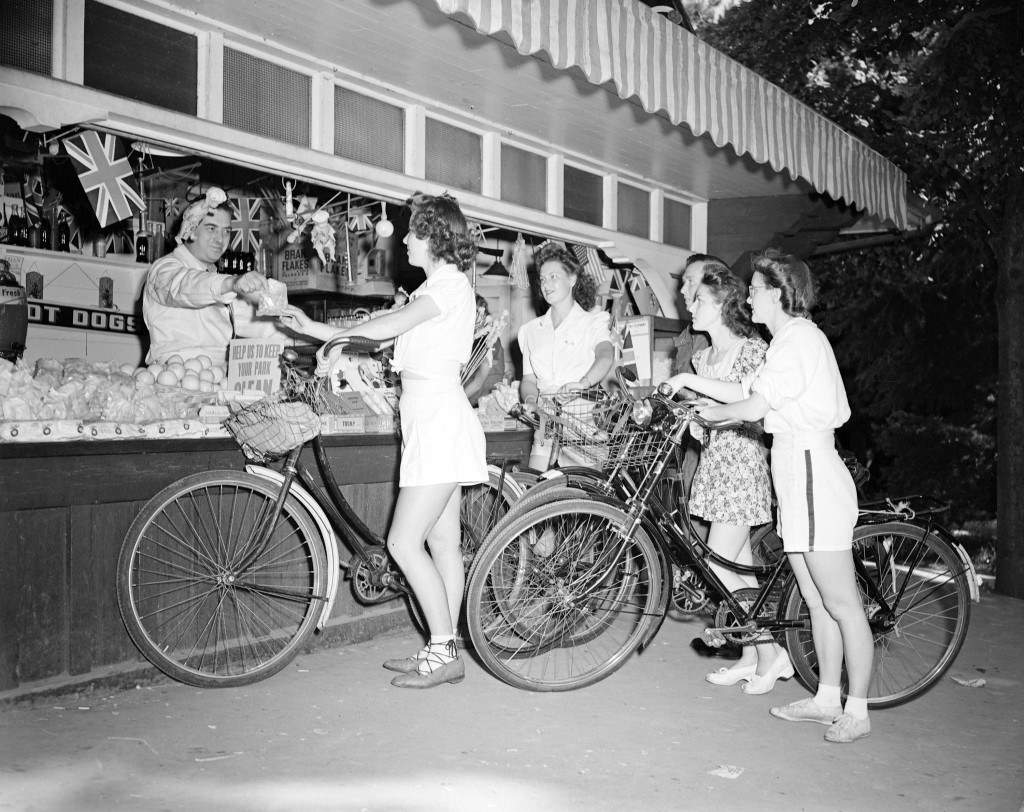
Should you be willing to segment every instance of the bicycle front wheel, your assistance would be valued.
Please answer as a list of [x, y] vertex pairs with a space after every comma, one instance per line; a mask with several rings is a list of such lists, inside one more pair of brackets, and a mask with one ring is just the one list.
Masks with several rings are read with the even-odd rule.
[[281, 490], [276, 484], [249, 474], [231, 471], [214, 471], [185, 477], [152, 497], [132, 524], [122, 546], [117, 567], [117, 600], [129, 635], [145, 657], [170, 677], [198, 688], [244, 686], [277, 673], [291, 661], [312, 634], [327, 596], [326, 556], [319, 531], [306, 511], [290, 496], [278, 512], [274, 509]]
[[641, 528], [632, 537], [624, 534], [630, 522], [626, 513], [611, 504], [568, 499], [539, 505], [488, 540], [478, 554], [467, 587], [467, 622], [474, 648], [486, 668], [498, 678], [518, 688], [536, 691], [566, 691], [594, 684], [617, 670], [640, 645], [651, 625], [658, 620], [662, 607], [663, 568], [657, 547]]
[[[934, 685], [953, 663], [965, 640], [971, 613], [971, 591], [968, 572], [959, 556], [945, 540], [914, 525], [897, 521], [855, 528], [853, 548], [859, 588], [874, 639], [874, 657], [868, 695], [868, 705], [877, 708], [897, 706], [918, 697]], [[813, 691], [818, 684], [817, 663], [810, 629], [788, 629], [785, 642], [799, 679]], [[809, 619], [809, 614], [794, 581], [783, 601], [785, 619]], [[845, 695], [847, 686], [845, 669], [842, 686]]]

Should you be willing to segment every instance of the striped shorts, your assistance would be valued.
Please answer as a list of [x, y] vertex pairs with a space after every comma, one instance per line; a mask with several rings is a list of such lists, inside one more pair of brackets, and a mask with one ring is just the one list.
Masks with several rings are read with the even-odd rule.
[[836, 451], [833, 431], [827, 432], [773, 435], [771, 470], [778, 503], [778, 531], [787, 553], [848, 550], [852, 545], [852, 533], [858, 517], [857, 494], [851, 475]]

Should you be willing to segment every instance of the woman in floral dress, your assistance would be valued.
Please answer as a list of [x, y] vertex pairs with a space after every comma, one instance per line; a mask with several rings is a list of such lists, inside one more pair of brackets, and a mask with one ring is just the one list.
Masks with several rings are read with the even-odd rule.
[[[762, 442], [745, 432], [721, 429], [704, 438], [704, 447], [690, 491], [689, 511], [711, 523], [708, 544], [720, 556], [748, 565], [753, 562], [749, 540], [750, 528], [771, 520], [771, 488], [769, 471]], [[668, 380], [675, 390], [686, 388], [715, 398], [716, 383], [737, 382], [757, 371], [764, 361], [767, 345], [757, 334], [750, 317], [746, 284], [725, 269], [708, 268], [696, 293], [692, 314], [694, 330], [709, 334], [711, 346], [695, 354], [692, 362], [696, 373], [681, 373]], [[732, 685], [745, 679], [744, 692], [750, 694], [765, 693], [773, 687], [776, 679], [792, 677], [793, 669], [784, 650], [769, 639], [746, 647], [737, 663], [707, 675], [706, 680], [716, 685]], [[714, 571], [731, 591], [757, 587], [756, 578], [711, 563]], [[724, 642], [718, 637], [711, 644]]]

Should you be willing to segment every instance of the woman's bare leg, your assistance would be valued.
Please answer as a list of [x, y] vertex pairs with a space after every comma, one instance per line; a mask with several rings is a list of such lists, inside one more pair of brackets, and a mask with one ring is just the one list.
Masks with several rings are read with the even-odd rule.
[[[720, 556], [750, 567], [753, 562], [753, 556], [749, 541], [749, 527], [715, 522], [711, 525], [708, 538], [708, 543], [712, 550]], [[752, 646], [743, 646], [741, 657], [729, 669], [747, 668], [757, 663], [757, 673], [765, 673], [774, 661], [781, 649], [773, 642], [768, 641]], [[744, 574], [712, 562], [711, 567], [731, 593], [744, 588], [757, 588], [757, 578], [752, 574]]]
[[[393, 518], [387, 541], [388, 548], [412, 589], [425, 616], [432, 637], [452, 635], [452, 612], [444, 577], [440, 569], [426, 549], [424, 542], [448, 507], [455, 492], [459, 490], [457, 484], [449, 483], [439, 485], [400, 487]], [[448, 556], [442, 553], [446, 574], [449, 569]], [[447, 546], [438, 539], [438, 548]], [[454, 546], [459, 546], [457, 533]], [[456, 510], [456, 525], [459, 517]]]

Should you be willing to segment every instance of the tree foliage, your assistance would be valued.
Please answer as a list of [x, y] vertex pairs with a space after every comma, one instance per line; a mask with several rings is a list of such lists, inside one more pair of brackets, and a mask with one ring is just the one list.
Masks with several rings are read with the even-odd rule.
[[694, 13], [699, 36], [831, 119], [901, 167], [908, 175], [908, 197], [936, 215], [933, 229], [894, 244], [861, 252], [816, 257], [811, 261], [822, 288], [822, 311], [818, 318], [834, 342], [862, 431], [880, 456], [878, 481], [887, 488], [929, 489], [955, 502], [962, 516], [995, 511], [996, 414], [999, 409], [1000, 555], [1016, 556], [1020, 590], [1024, 591], [1024, 550], [1015, 539], [1024, 533], [1024, 508], [1008, 505], [1024, 488], [1021, 419], [1001, 410], [1024, 401], [1022, 348], [1024, 329], [1024, 291], [1021, 242], [1024, 229], [1024, 40], [1021, 4], [1012, 0], [932, 0], [900, 4], [885, 0], [816, 0], [806, 3], [751, 0], [728, 10], [715, 24]]

